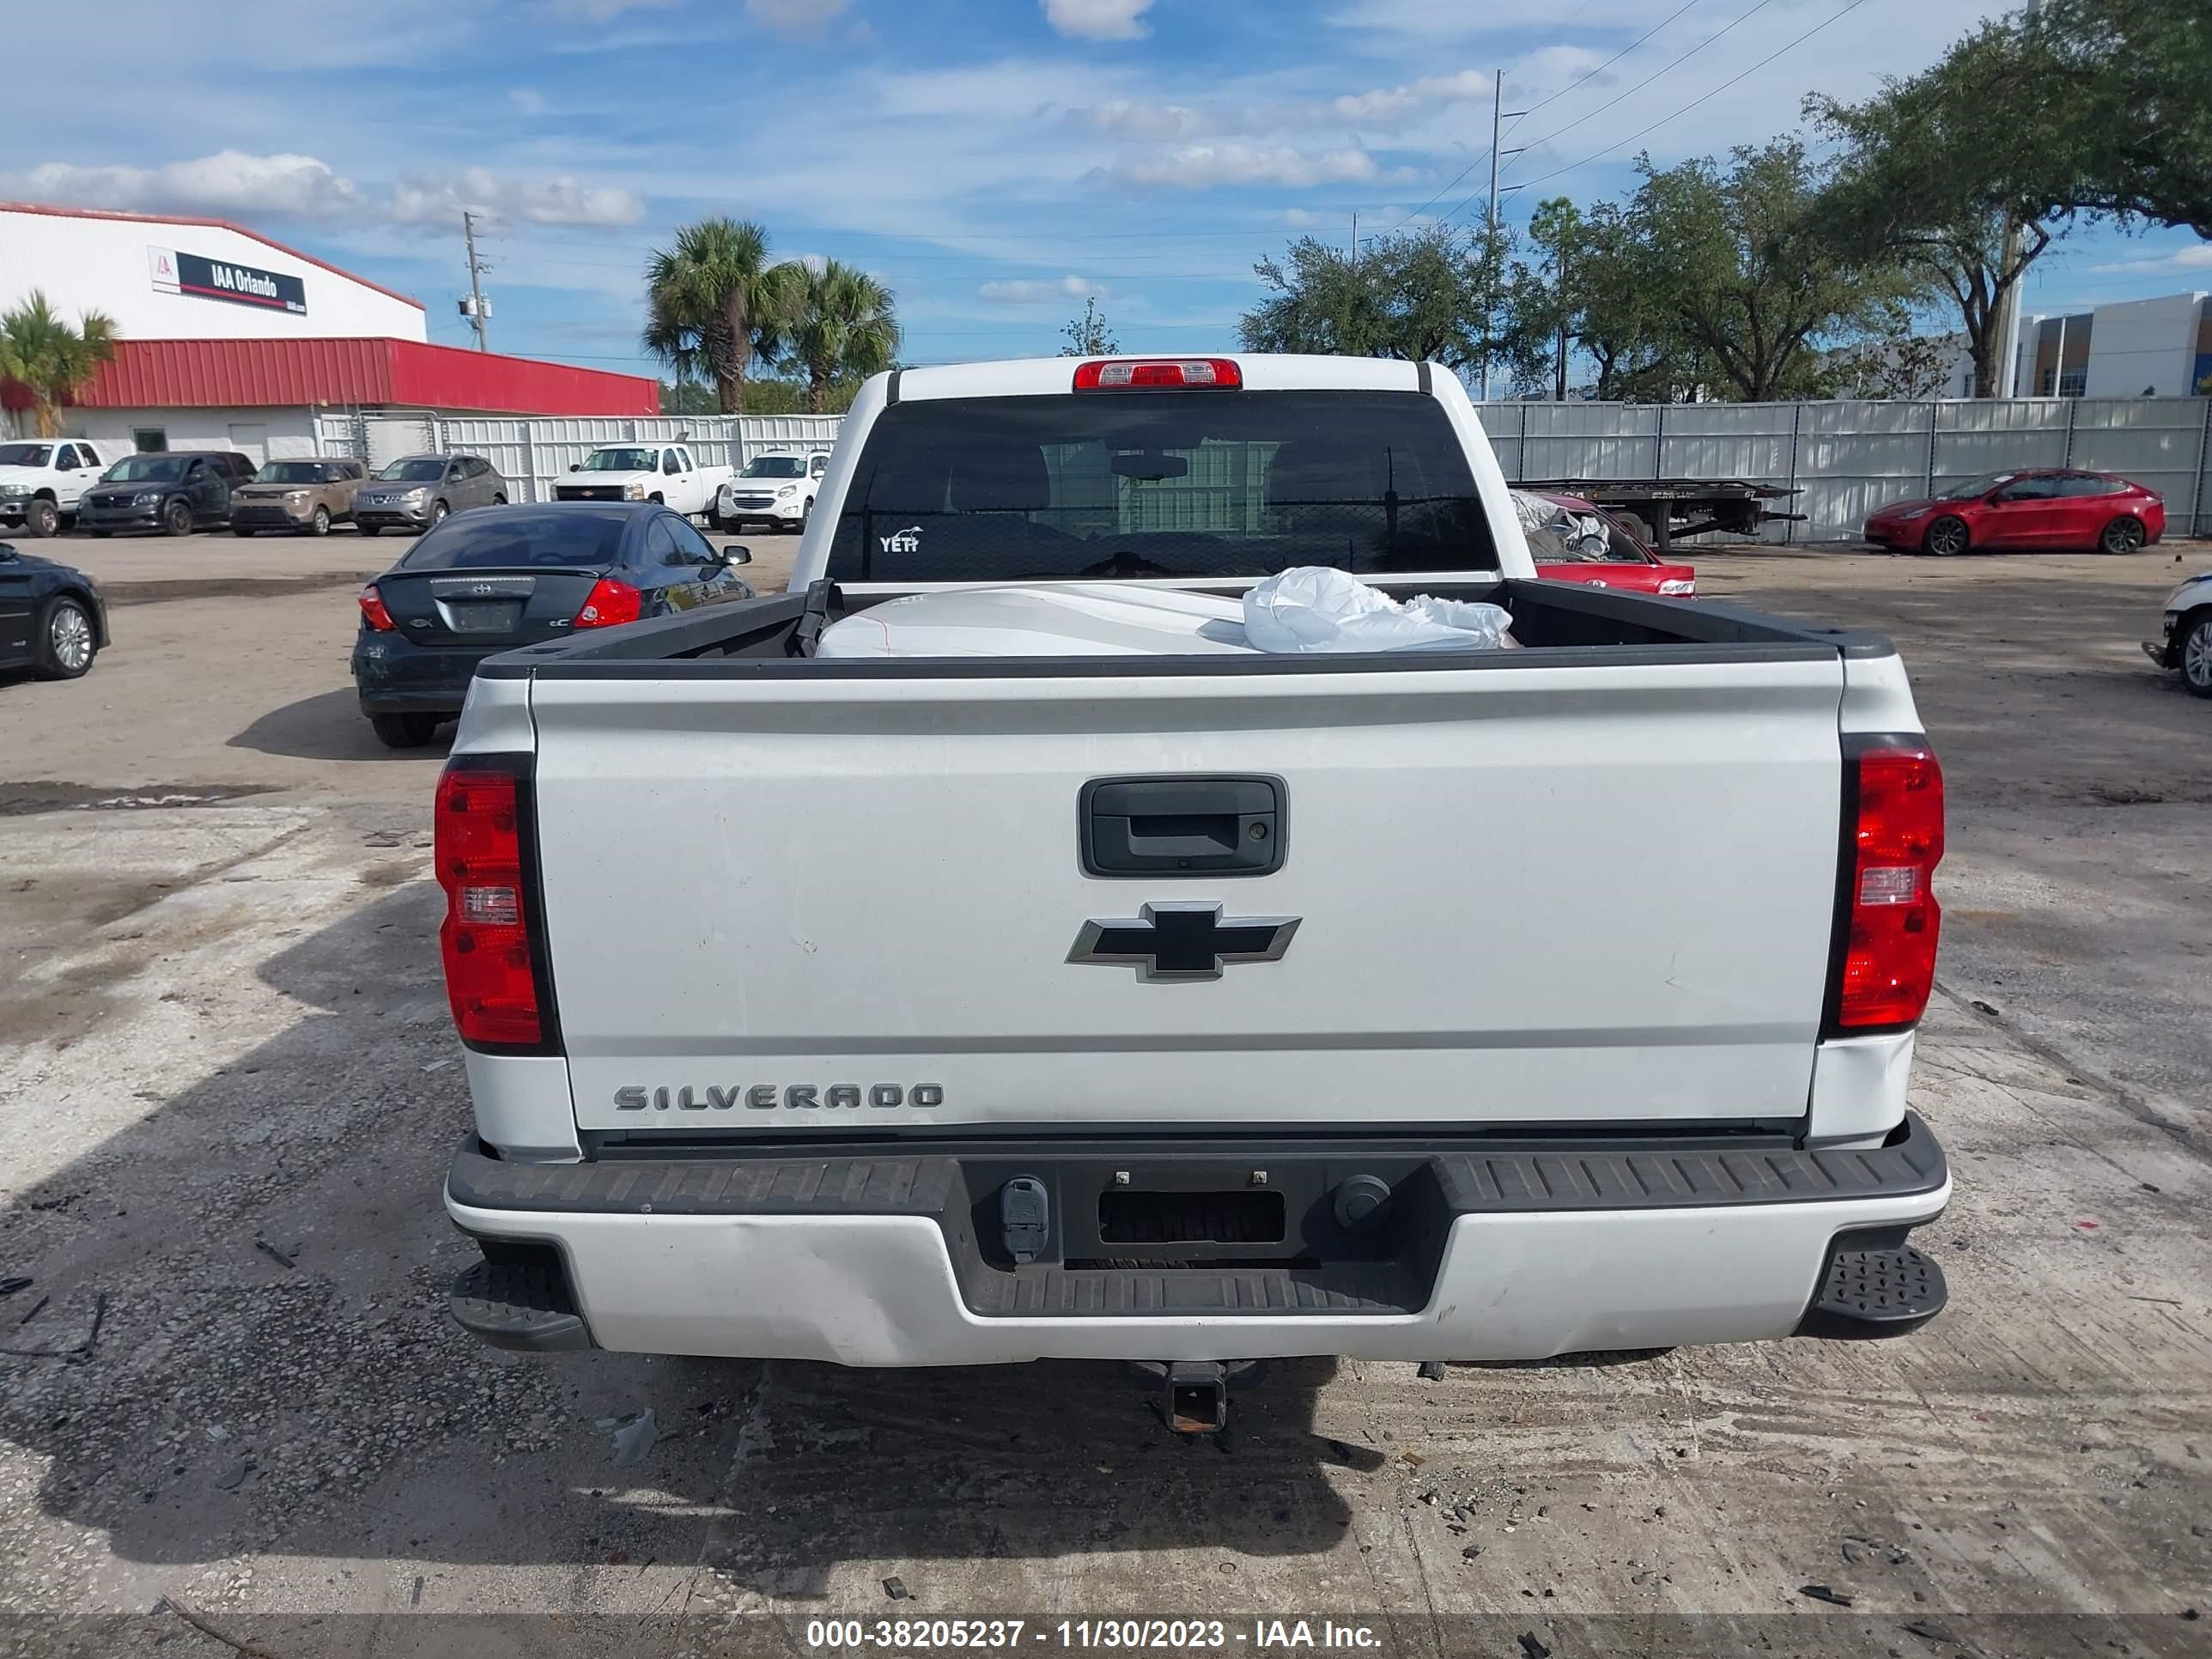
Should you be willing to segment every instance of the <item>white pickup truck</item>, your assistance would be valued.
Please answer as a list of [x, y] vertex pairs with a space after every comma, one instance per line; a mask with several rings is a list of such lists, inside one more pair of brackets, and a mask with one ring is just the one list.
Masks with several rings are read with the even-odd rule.
[[27, 536], [42, 538], [58, 535], [65, 522], [74, 519], [81, 495], [122, 453], [114, 444], [97, 445], [82, 439], [0, 442], [0, 528], [19, 528]]
[[623, 444], [596, 448], [554, 485], [556, 501], [659, 501], [678, 514], [696, 517], [708, 515], [732, 476], [731, 466], [696, 463], [687, 442], [655, 444]]
[[[1882, 638], [1698, 604], [1537, 580], [1500, 471], [1459, 381], [1424, 364], [1245, 355], [1200, 360], [1042, 361], [909, 370], [867, 382], [842, 432], [787, 593], [514, 651], [480, 667], [435, 804], [445, 961], [477, 1121], [448, 1171], [448, 1212], [483, 1250], [451, 1296], [459, 1322], [494, 1343], [913, 1366], [1091, 1357], [1145, 1363], [1178, 1428], [1214, 1425], [1232, 1371], [1271, 1355], [1511, 1362], [1573, 1352], [1912, 1328], [1942, 1305], [1941, 1271], [1905, 1241], [1948, 1200], [1945, 1158], [1905, 1097], [1916, 1027], [1933, 985], [1943, 787], [1896, 653]], [[1510, 610], [1519, 649], [1397, 654], [848, 659], [813, 653], [824, 624], [940, 586], [1112, 577], [1233, 592], [1280, 568], [1340, 565], [1395, 592], [1490, 600]], [[607, 875], [609, 849], [667, 837], [683, 843], [682, 891], [652, 899]], [[1630, 835], [1674, 851], [1666, 869], [1613, 855]]]

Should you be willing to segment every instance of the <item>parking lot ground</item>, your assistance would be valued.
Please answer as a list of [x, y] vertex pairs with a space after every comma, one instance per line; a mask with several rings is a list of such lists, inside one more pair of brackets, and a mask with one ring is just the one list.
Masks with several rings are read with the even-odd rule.
[[[465, 1086], [438, 977], [426, 802], [439, 757], [380, 750], [350, 707], [343, 590], [143, 603], [118, 614], [117, 645], [82, 683], [0, 684], [0, 1271], [32, 1282], [0, 1297], [0, 1636], [23, 1651], [225, 1653], [185, 1616], [273, 1654], [800, 1652], [808, 1617], [1351, 1615], [1407, 1653], [2179, 1654], [2203, 1650], [2212, 1600], [2212, 1200], [2204, 1050], [2212, 995], [2212, 708], [2152, 673], [2136, 647], [2177, 572], [2166, 561], [1990, 558], [1957, 562], [1698, 550], [1705, 592], [1895, 635], [1951, 782], [1942, 984], [1922, 1036], [1913, 1098], [1952, 1153], [1954, 1207], [1920, 1237], [1950, 1274], [1951, 1309], [1917, 1335], [1882, 1344], [1792, 1341], [1494, 1369], [1296, 1361], [1238, 1397], [1226, 1441], [1187, 1446], [1165, 1436], [1130, 1379], [1103, 1365], [909, 1374], [595, 1354], [530, 1359], [477, 1348], [446, 1320], [443, 1285], [471, 1256], [436, 1204], [442, 1165], [466, 1128]], [[1696, 848], [1652, 848], [1652, 879], [1698, 873]]]

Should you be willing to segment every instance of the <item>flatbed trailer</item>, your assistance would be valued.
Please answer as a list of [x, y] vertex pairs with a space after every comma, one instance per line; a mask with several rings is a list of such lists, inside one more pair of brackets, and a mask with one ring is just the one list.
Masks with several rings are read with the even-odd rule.
[[1632, 515], [1644, 523], [1655, 551], [1666, 557], [1674, 539], [1717, 531], [1756, 538], [1768, 521], [1804, 521], [1806, 514], [1773, 510], [1767, 503], [1788, 499], [1796, 489], [1739, 480], [1650, 479], [1637, 480], [1567, 478], [1516, 482], [1515, 488], [1540, 493], [1578, 496], [1607, 510]]

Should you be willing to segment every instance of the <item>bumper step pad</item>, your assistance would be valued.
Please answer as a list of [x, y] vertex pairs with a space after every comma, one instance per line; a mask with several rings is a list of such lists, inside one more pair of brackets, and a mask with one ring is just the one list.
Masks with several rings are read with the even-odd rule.
[[1943, 1309], [1948, 1295], [1944, 1274], [1934, 1261], [1913, 1247], [1853, 1249], [1844, 1240], [1832, 1253], [1825, 1278], [1800, 1330], [1802, 1334], [1832, 1337], [1880, 1338], [1903, 1334], [1921, 1327]]
[[556, 1352], [589, 1349], [595, 1346], [559, 1267], [538, 1264], [497, 1264], [480, 1261], [459, 1273], [449, 1293], [449, 1308], [457, 1323], [491, 1346], [526, 1352]]

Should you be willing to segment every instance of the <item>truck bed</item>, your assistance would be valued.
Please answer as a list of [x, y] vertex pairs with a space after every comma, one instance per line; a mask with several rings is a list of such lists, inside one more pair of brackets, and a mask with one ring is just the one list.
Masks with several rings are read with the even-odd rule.
[[[1710, 661], [1781, 661], [1893, 656], [1894, 645], [1879, 634], [1805, 624], [1703, 599], [1693, 604], [1560, 583], [1510, 579], [1474, 583], [1370, 580], [1369, 584], [1402, 599], [1419, 594], [1499, 605], [1512, 613], [1514, 636], [1536, 654], [1511, 652], [1321, 654], [1293, 657], [1119, 657], [1112, 659], [1115, 674], [1373, 672], [1449, 664], [1455, 668], [1622, 666]], [[960, 678], [1097, 673], [1079, 659], [817, 660], [800, 653], [800, 633], [811, 605], [827, 623], [904, 595], [895, 590], [849, 597], [826, 582], [813, 592], [776, 595], [513, 652], [488, 660], [477, 672], [484, 678], [633, 678], [641, 666], [694, 663], [708, 674], [765, 678]], [[1248, 582], [1175, 584], [1195, 591], [1240, 592]]]

